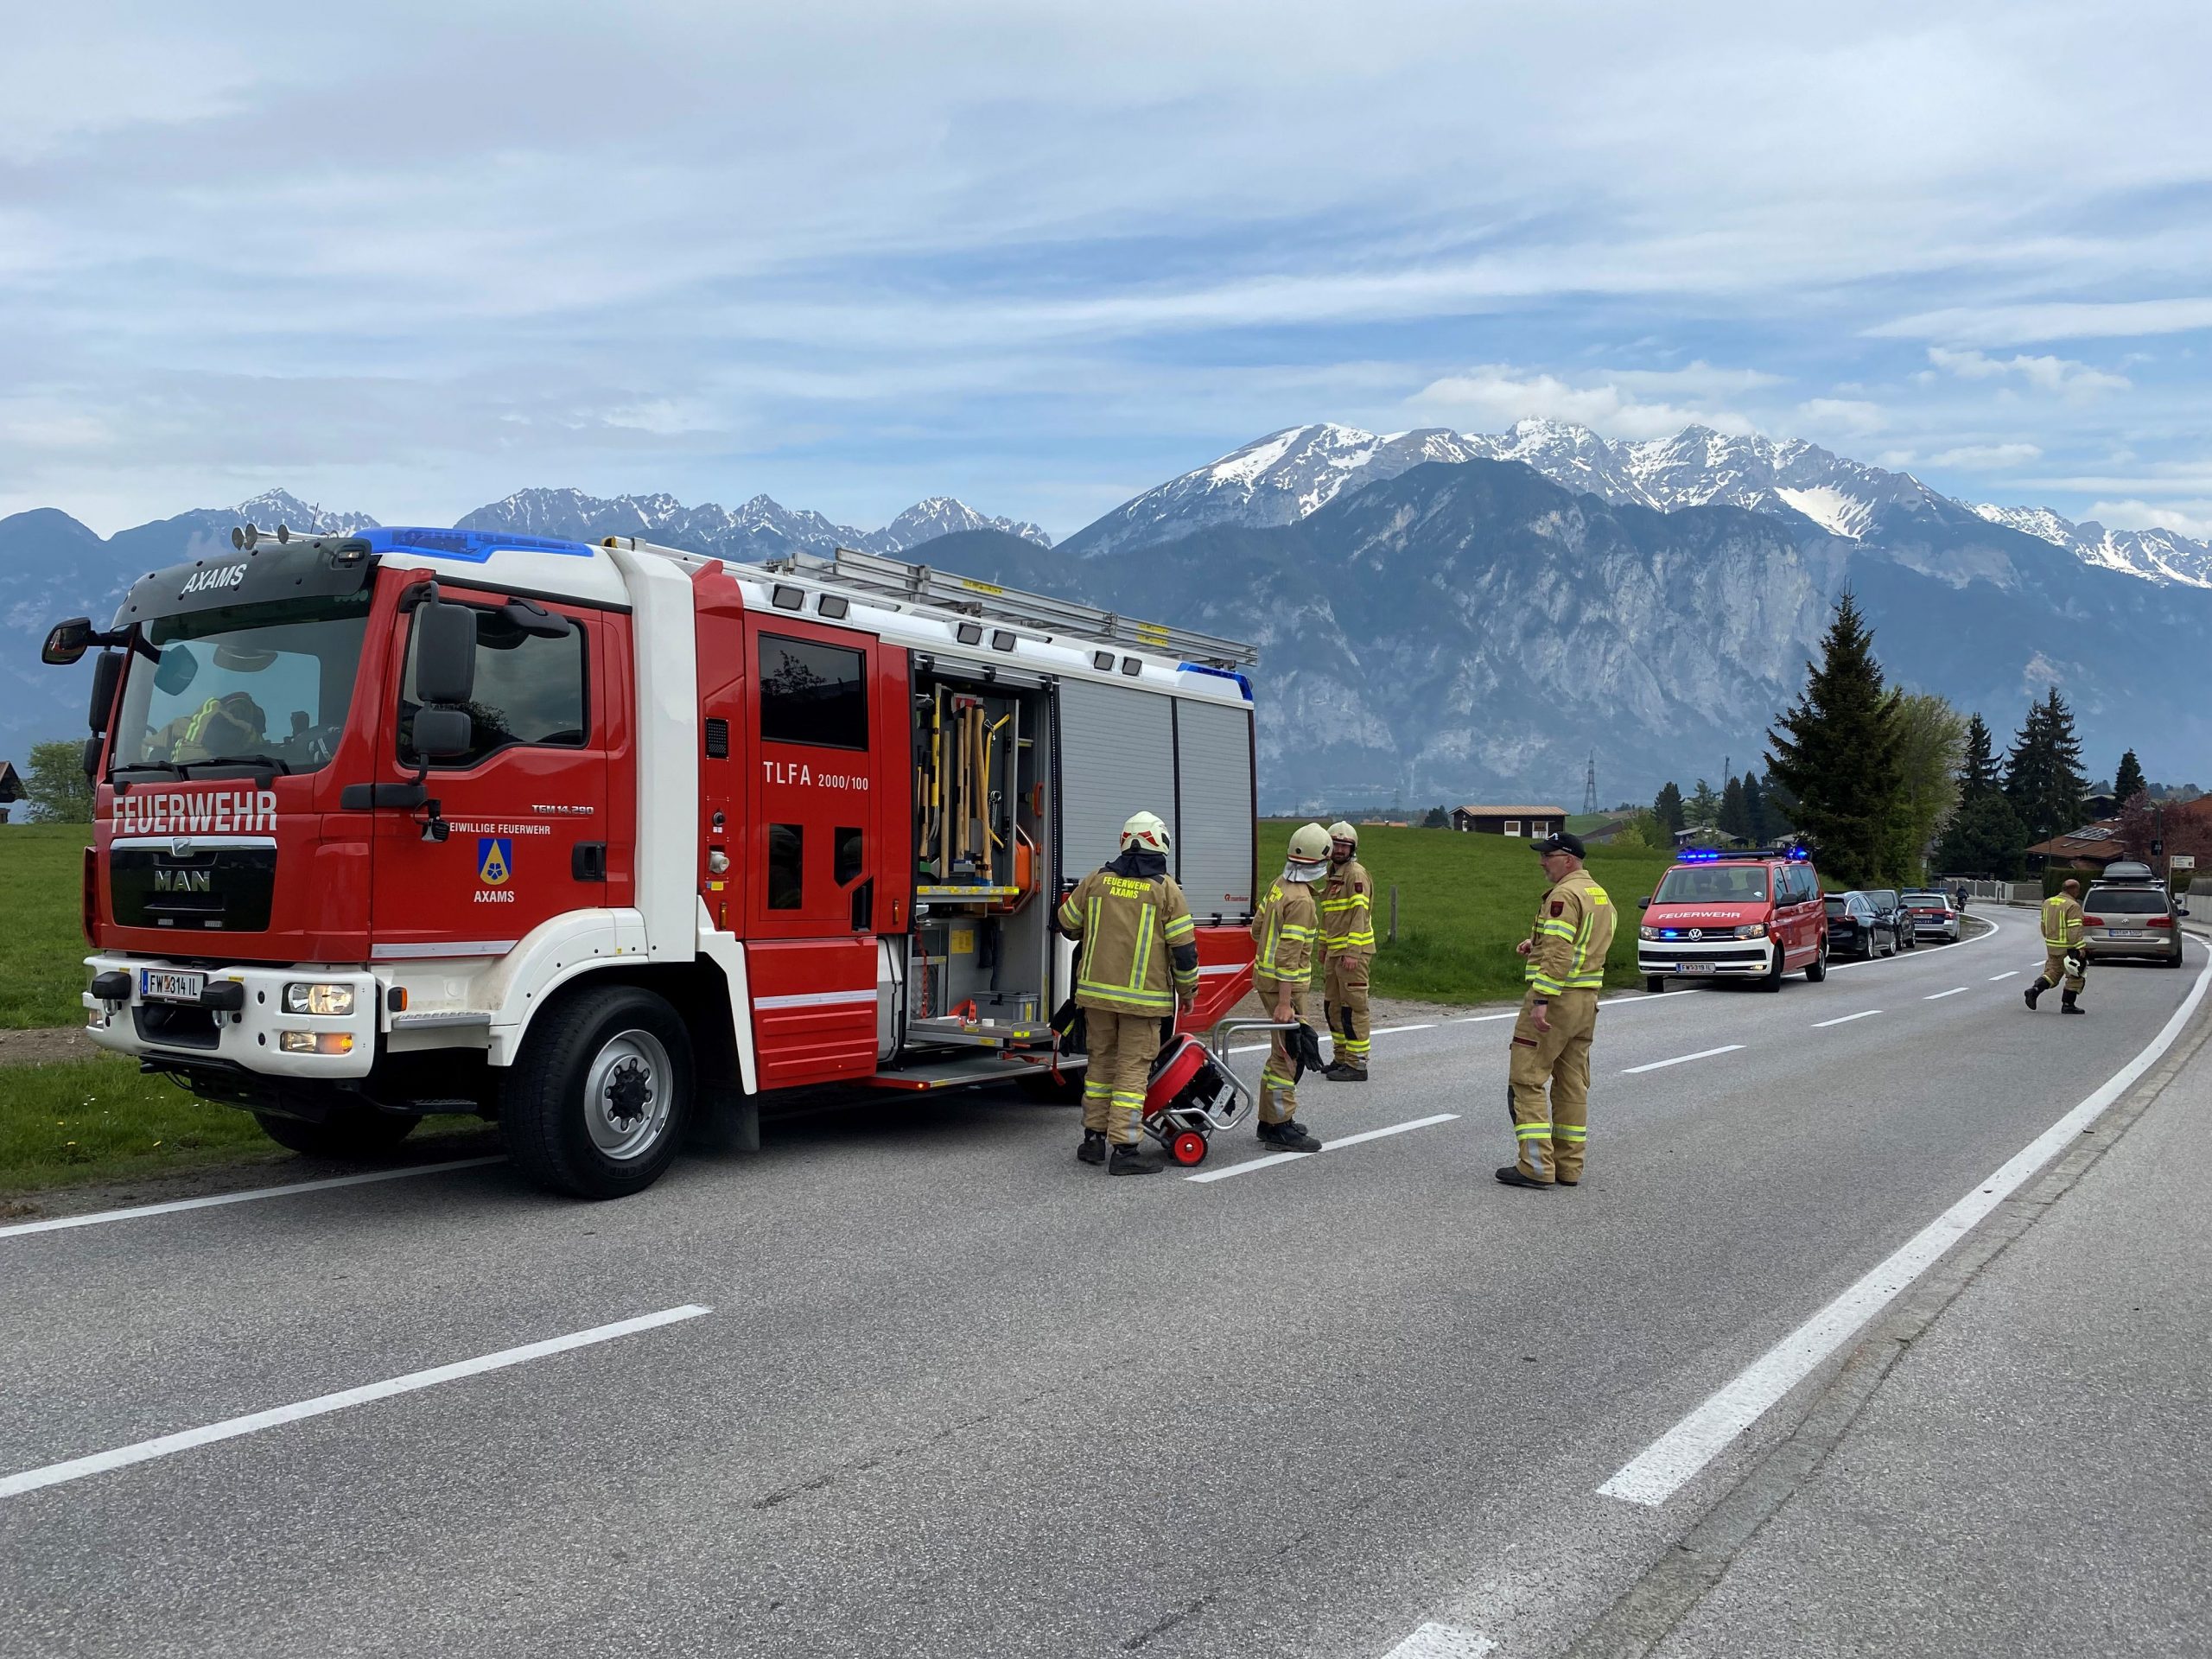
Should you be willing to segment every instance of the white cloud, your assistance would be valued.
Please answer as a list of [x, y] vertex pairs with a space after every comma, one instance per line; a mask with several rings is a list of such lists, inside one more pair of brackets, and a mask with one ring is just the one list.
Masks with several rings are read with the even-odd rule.
[[1889, 423], [1887, 414], [1878, 404], [1865, 400], [1826, 397], [1811, 399], [1797, 405], [1798, 416], [1816, 430], [1847, 433], [1859, 437], [1883, 431]]
[[2020, 466], [2041, 458], [2044, 453], [2042, 448], [2031, 442], [2018, 442], [1981, 445], [1967, 445], [1951, 448], [1929, 457], [1929, 465], [1981, 469], [1999, 469]]
[[2199, 541], [2212, 537], [2212, 498], [2156, 505], [2139, 499], [2101, 500], [2093, 503], [2084, 516], [2087, 519], [2120, 529], [2164, 529]]
[[1939, 339], [1980, 345], [2014, 345], [2067, 339], [2123, 338], [2170, 334], [2212, 327], [2212, 297], [2193, 296], [2124, 302], [2038, 303], [1944, 308], [1882, 323], [1864, 331], [1868, 337]]
[[1637, 440], [1668, 436], [1694, 423], [1732, 433], [1750, 432], [1753, 425], [1741, 415], [1729, 410], [1640, 400], [1624, 390], [1624, 375], [1575, 385], [1551, 373], [1522, 372], [1509, 365], [1492, 365], [1438, 378], [1407, 401], [1416, 417], [1478, 428], [1503, 426], [1526, 416], [1583, 424], [1609, 436]]
[[1959, 378], [1977, 380], [2008, 378], [2016, 375], [2033, 389], [2078, 397], [2093, 396], [2101, 391], [2126, 390], [2133, 384], [2126, 377], [2094, 369], [2082, 363], [2050, 355], [2017, 354], [2009, 359], [1994, 358], [1978, 350], [1932, 346], [1928, 348], [1929, 361], [1936, 367]]

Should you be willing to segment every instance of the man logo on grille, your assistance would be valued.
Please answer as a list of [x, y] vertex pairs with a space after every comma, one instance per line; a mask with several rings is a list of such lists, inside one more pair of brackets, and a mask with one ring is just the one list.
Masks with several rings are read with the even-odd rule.
[[508, 882], [512, 874], [512, 842], [511, 837], [479, 837], [479, 874], [480, 881], [488, 886], [500, 886]]

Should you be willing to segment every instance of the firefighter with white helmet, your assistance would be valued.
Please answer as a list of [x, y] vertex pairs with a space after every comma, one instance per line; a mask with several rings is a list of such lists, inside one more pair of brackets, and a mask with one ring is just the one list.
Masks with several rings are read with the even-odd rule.
[[1331, 844], [1329, 868], [1318, 900], [1320, 917], [1325, 1014], [1333, 1041], [1333, 1063], [1321, 1074], [1332, 1082], [1367, 1082], [1370, 1046], [1369, 995], [1370, 963], [1376, 950], [1372, 916], [1373, 881], [1357, 857], [1358, 837], [1355, 825], [1340, 820], [1327, 828]]
[[[1329, 832], [1316, 823], [1307, 823], [1291, 834], [1284, 870], [1262, 897], [1250, 928], [1256, 944], [1255, 991], [1271, 1020], [1281, 1024], [1302, 1023], [1314, 951], [1320, 933], [1320, 915], [1313, 887], [1327, 875], [1331, 846]], [[1287, 1032], [1274, 1032], [1262, 1071], [1258, 1105], [1258, 1139], [1277, 1150], [1319, 1151], [1322, 1144], [1295, 1122], [1297, 1063]]]
[[1074, 1001], [1084, 1011], [1087, 1059], [1083, 1095], [1085, 1123], [1077, 1156], [1087, 1163], [1106, 1163], [1114, 1175], [1157, 1173], [1164, 1163], [1141, 1147], [1141, 1116], [1151, 1066], [1162, 1044], [1162, 1021], [1194, 1003], [1198, 976], [1195, 925], [1179, 887], [1166, 871], [1172, 842], [1165, 823], [1148, 810], [1131, 816], [1121, 832], [1119, 857], [1077, 881], [1058, 908], [1058, 925], [1077, 943]]

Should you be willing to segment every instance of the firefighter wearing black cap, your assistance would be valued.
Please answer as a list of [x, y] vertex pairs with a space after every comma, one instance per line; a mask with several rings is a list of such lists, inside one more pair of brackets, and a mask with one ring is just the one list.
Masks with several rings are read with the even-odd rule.
[[1333, 1062], [1321, 1075], [1332, 1082], [1364, 1082], [1369, 1079], [1370, 1048], [1369, 966], [1376, 950], [1372, 918], [1373, 882], [1357, 858], [1358, 836], [1354, 825], [1341, 820], [1329, 826], [1331, 853], [1327, 877], [1319, 893], [1322, 944], [1325, 1014], [1333, 1041]]
[[1501, 1184], [1536, 1189], [1580, 1185], [1587, 1131], [1589, 1054], [1605, 962], [1615, 929], [1615, 912], [1608, 895], [1583, 867], [1584, 845], [1577, 836], [1561, 831], [1534, 843], [1550, 887], [1540, 903], [1529, 936], [1516, 948], [1526, 959], [1526, 993], [1510, 1050], [1510, 1101], [1518, 1152], [1517, 1161], [1495, 1172]]
[[1198, 980], [1195, 925], [1180, 888], [1166, 871], [1170, 833], [1157, 815], [1141, 811], [1128, 819], [1122, 830], [1119, 857], [1077, 882], [1058, 907], [1056, 918], [1062, 931], [1077, 942], [1073, 1001], [1084, 1011], [1087, 1058], [1083, 1095], [1085, 1123], [1077, 1156], [1086, 1163], [1107, 1163], [1112, 1175], [1158, 1173], [1164, 1162], [1141, 1147], [1142, 1108], [1153, 1063], [1162, 1045], [1162, 1022], [1193, 1005]]

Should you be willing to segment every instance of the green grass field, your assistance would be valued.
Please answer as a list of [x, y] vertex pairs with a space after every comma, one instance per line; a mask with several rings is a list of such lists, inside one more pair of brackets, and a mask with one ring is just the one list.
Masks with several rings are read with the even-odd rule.
[[105, 1058], [0, 1068], [0, 1193], [140, 1176], [195, 1164], [231, 1160], [245, 1154], [277, 1151], [251, 1116], [238, 1109], [202, 1103], [162, 1079], [143, 1077], [133, 1060]]
[[87, 952], [79, 919], [82, 849], [90, 842], [91, 827], [79, 824], [0, 825], [0, 1028], [23, 1029], [79, 1024], [84, 1015], [79, 999], [86, 980], [82, 959]]
[[[1371, 977], [1376, 993], [1453, 1004], [1516, 997], [1522, 991], [1522, 963], [1513, 947], [1528, 931], [1545, 886], [1539, 863], [1525, 841], [1434, 830], [1372, 828], [1362, 830], [1360, 857], [1376, 883], [1376, 926], [1379, 947]], [[1620, 916], [1607, 965], [1608, 984], [1635, 985], [1636, 900], [1649, 893], [1671, 861], [1665, 854], [1614, 851], [1600, 844], [1591, 848], [1588, 868], [1619, 907]], [[1269, 821], [1261, 825], [1262, 871], [1273, 873], [1294, 823]], [[1390, 887], [1399, 887], [1399, 933], [1395, 944], [1385, 943]]]

